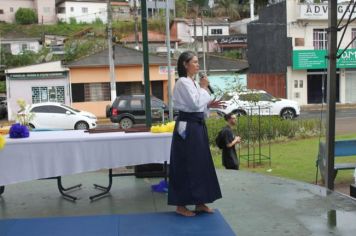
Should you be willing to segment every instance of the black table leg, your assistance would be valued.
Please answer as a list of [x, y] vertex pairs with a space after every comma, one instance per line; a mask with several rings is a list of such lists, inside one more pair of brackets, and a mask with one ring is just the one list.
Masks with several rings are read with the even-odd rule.
[[53, 178], [57, 179], [57, 184], [59, 191], [62, 195], [64, 198], [68, 198], [69, 200], [76, 201], [77, 199], [78, 198], [65, 193], [65, 191], [67, 191], [77, 188], [79, 188], [83, 185], [81, 184], [80, 184], [66, 188], [63, 187], [61, 179], [61, 176], [57, 176], [59, 177], [55, 177]]
[[167, 161], [165, 161], [164, 164], [164, 178], [166, 183], [168, 183], [168, 168]]
[[113, 177], [126, 176], [131, 176], [135, 174], [131, 173], [115, 174], [112, 174], [112, 169], [109, 169], [109, 176], [108, 174], [109, 180], [109, 185], [107, 187], [96, 184], [94, 184], [94, 186], [95, 188], [103, 191], [103, 192], [89, 197], [90, 201], [91, 199], [92, 201], [105, 196], [110, 192], [112, 185], [112, 183]]
[[5, 186], [0, 186], [0, 195], [2, 195], [3, 194], [5, 190]]

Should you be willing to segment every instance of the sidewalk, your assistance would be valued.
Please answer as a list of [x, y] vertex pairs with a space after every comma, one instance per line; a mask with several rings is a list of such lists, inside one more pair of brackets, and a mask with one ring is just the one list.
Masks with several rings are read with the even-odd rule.
[[[325, 104], [310, 104], [306, 105], [301, 105], [301, 111], [320, 111], [323, 106], [323, 110], [326, 110], [327, 105]], [[351, 103], [349, 104], [336, 104], [336, 108], [337, 110], [352, 109], [356, 109], [356, 103]]]

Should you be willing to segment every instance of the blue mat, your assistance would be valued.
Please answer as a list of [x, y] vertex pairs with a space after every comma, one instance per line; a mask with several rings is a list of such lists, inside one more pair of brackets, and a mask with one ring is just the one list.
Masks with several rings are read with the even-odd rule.
[[189, 236], [193, 235], [216, 236], [231, 236], [235, 234], [218, 210], [213, 214], [200, 214], [194, 217], [183, 217], [178, 215], [173, 212], [167, 213], [151, 213], [145, 214], [90, 216], [72, 217], [36, 218], [34, 219], [20, 219], [0, 220], [0, 236], [176, 236], [180, 235]]

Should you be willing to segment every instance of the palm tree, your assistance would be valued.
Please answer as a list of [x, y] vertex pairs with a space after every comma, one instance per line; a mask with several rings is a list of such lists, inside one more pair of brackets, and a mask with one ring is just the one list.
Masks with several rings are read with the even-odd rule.
[[233, 20], [235, 20], [240, 19], [239, 8], [238, 10], [239, 3], [238, 5], [238, 0], [219, 0], [215, 3], [217, 3], [217, 5], [214, 10], [215, 15], [218, 16], [223, 16], [228, 17]]

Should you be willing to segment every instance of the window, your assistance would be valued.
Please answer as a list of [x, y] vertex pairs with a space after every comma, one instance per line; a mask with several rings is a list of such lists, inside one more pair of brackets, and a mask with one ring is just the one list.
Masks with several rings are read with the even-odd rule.
[[165, 106], [165, 105], [162, 101], [155, 99], [151, 99], [151, 104], [152, 108], [164, 108]]
[[327, 49], [327, 33], [326, 29], [314, 29], [313, 32], [313, 43], [314, 49], [318, 50]]
[[27, 50], [28, 46], [27, 48], [27, 44], [22, 44], [21, 47], [22, 47], [22, 51], [23, 51]]
[[352, 32], [351, 30], [352, 35], [351, 40], [354, 40], [353, 42], [352, 44], [352, 48], [356, 48], [356, 40], [353, 39], [355, 39], [356, 37], [356, 28], [352, 28]]
[[33, 104], [38, 103], [52, 101], [50, 102], [55, 102], [64, 103], [65, 101], [65, 93], [64, 86], [53, 86], [49, 87], [32, 87], [32, 102]]
[[43, 7], [43, 12], [47, 14], [51, 13], [50, 12], [50, 7]]
[[73, 12], [74, 12], [74, 7], [70, 7], [70, 11]]
[[49, 111], [48, 106], [38, 106], [40, 107], [35, 107], [31, 109], [31, 112], [34, 113], [49, 113]]
[[11, 13], [14, 12], [14, 8], [12, 7], [10, 7], [10, 11]]
[[84, 101], [109, 101], [110, 99], [110, 84], [108, 83], [86, 83], [88, 84], [84, 84]]
[[141, 109], [143, 108], [142, 103], [143, 102], [139, 99], [133, 99], [135, 100], [131, 100], [130, 103], [130, 107], [133, 109]]
[[299, 88], [303, 88], [303, 80], [299, 80]]
[[294, 80], [294, 88], [298, 88], [298, 80]]
[[271, 101], [274, 97], [272, 95], [265, 93], [261, 93], [260, 96], [260, 101]]
[[86, 7], [82, 7], [82, 13], [88, 13], [88, 8]]
[[4, 14], [4, 10], [2, 9], [0, 9], [0, 14]]
[[120, 100], [118, 106], [116, 106], [120, 109], [126, 108], [128, 104], [128, 100]]
[[211, 29], [211, 34], [214, 35], [222, 35], [222, 29]]
[[55, 113], [64, 114], [68, 111], [66, 109], [58, 106], [48, 106], [48, 113]]

